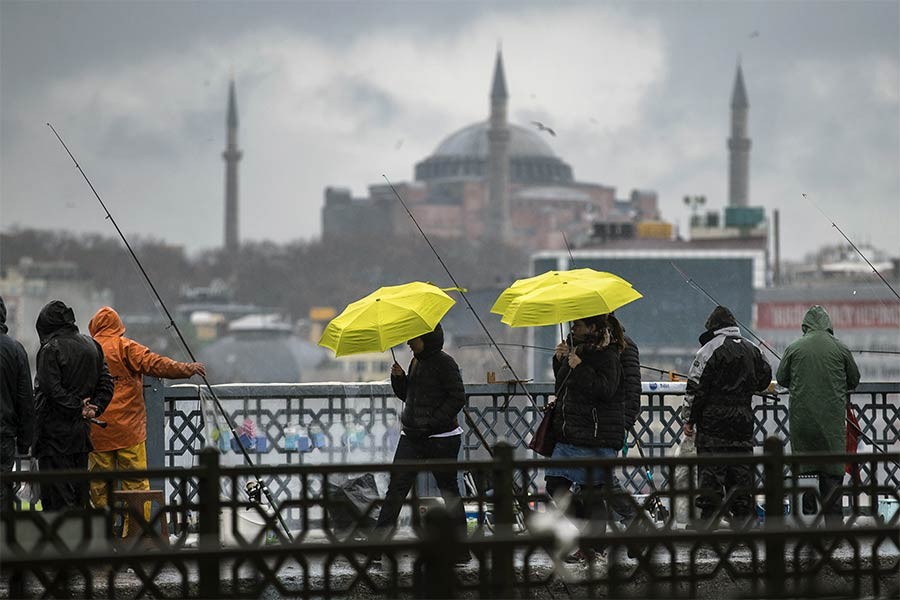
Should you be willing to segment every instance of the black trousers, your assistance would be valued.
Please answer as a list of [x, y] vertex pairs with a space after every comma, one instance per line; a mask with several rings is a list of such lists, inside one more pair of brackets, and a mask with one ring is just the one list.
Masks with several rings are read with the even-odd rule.
[[15, 493], [13, 483], [8, 476], [12, 472], [16, 451], [16, 438], [3, 435], [0, 439], [0, 507], [3, 511], [12, 510], [14, 502]]
[[[43, 511], [61, 510], [70, 507], [84, 508], [89, 506], [89, 480], [77, 481], [56, 480], [51, 482], [41, 482], [41, 498]], [[78, 454], [45, 456], [38, 459], [40, 472], [74, 469], [88, 471], [88, 453], [79, 453]]]
[[[728, 517], [728, 512], [737, 519], [746, 518], [755, 512], [752, 499], [753, 472], [750, 464], [740, 465], [715, 465], [699, 467], [699, 484], [701, 492], [696, 501], [696, 506], [701, 510], [700, 519], [710, 519], [722, 503], [726, 495], [732, 490], [738, 490], [732, 498], [729, 506], [724, 515]], [[698, 455], [720, 454], [741, 455], [752, 456], [753, 452], [751, 448], [728, 447], [697, 447]]]
[[[843, 497], [839, 489], [843, 482], [843, 476], [832, 475], [818, 472], [818, 481], [819, 495], [826, 526], [839, 526], [843, 524]], [[815, 498], [811, 492], [806, 492], [801, 496], [803, 514], [815, 514], [817, 510]]]
[[[461, 443], [461, 435], [437, 438], [415, 438], [401, 434], [394, 458], [394, 462], [403, 460], [407, 461], [437, 459], [442, 460], [453, 460], [457, 459]], [[395, 526], [404, 501], [415, 481], [417, 472], [392, 473], [384, 504], [379, 514], [376, 528], [382, 532]], [[465, 512], [461, 499], [456, 471], [432, 471], [444, 501], [446, 509], [450, 514], [453, 522], [464, 532], [466, 528]]]

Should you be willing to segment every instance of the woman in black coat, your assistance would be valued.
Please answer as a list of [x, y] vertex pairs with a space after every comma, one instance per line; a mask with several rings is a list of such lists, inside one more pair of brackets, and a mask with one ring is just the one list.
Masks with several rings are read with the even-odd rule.
[[[407, 373], [395, 362], [391, 370], [391, 381], [394, 392], [404, 405], [401, 416], [402, 431], [393, 461], [456, 460], [461, 446], [462, 429], [459, 424], [458, 416], [465, 404], [465, 391], [459, 368], [453, 358], [443, 351], [444, 336], [440, 323], [435, 330], [407, 342], [414, 355]], [[392, 473], [385, 500], [378, 518], [376, 529], [382, 537], [395, 525], [405, 499], [416, 478], [414, 471]], [[464, 533], [466, 528], [465, 512], [460, 496], [457, 473], [444, 470], [432, 472], [454, 524]], [[466, 552], [453, 560], [460, 563], [470, 560]]]
[[[612, 337], [606, 314], [574, 321], [571, 332], [572, 347], [566, 342], [558, 344], [553, 360], [556, 388], [555, 408], [552, 425], [557, 441], [551, 458], [614, 457], [624, 444], [624, 419], [623, 396], [619, 390], [623, 377], [620, 359], [621, 339]], [[572, 490], [581, 490], [582, 497], [588, 497], [588, 502], [575, 502], [575, 517], [594, 520], [598, 531], [604, 531], [608, 512], [599, 494], [609, 478], [605, 470], [564, 467], [550, 467], [545, 472], [547, 494], [555, 498]], [[581, 549], [575, 559], [586, 559], [603, 550], [601, 545]]]

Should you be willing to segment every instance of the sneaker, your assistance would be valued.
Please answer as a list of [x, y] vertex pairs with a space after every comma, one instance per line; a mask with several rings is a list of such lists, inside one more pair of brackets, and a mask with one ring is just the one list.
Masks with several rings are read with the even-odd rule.
[[592, 560], [595, 554], [592, 550], [584, 549], [578, 549], [572, 554], [565, 558], [565, 562], [569, 564], [586, 564]]

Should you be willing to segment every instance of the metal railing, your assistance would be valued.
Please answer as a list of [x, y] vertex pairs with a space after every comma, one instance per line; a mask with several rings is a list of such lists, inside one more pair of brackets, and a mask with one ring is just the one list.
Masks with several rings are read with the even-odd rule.
[[[399, 415], [403, 405], [393, 394], [389, 383], [315, 383], [286, 385], [274, 384], [216, 386], [216, 392], [230, 418], [239, 425], [249, 419], [260, 433], [261, 443], [250, 451], [257, 465], [330, 464], [391, 461], [400, 431]], [[552, 383], [529, 383], [529, 390], [540, 407], [533, 406], [524, 396], [516, 394], [516, 386], [505, 384], [466, 384], [467, 410], [489, 445], [502, 441], [513, 445], [516, 458], [536, 457], [526, 446], [540, 422], [543, 407], [554, 392]], [[148, 397], [148, 406], [165, 406], [165, 428], [147, 432], [155, 440], [147, 443], [152, 466], [186, 467], [195, 463], [198, 451], [206, 444], [198, 386], [158, 387], [155, 397]], [[628, 456], [662, 457], [671, 455], [682, 437], [680, 410], [685, 383], [645, 382], [641, 411], [633, 432], [627, 436]], [[851, 402], [855, 405], [863, 433], [882, 450], [900, 451], [900, 383], [863, 383], [851, 394]], [[783, 396], [776, 400], [758, 396], [753, 398], [755, 419], [754, 440], [758, 452], [767, 436], [783, 438], [790, 450], [788, 414], [789, 397]], [[625, 467], [620, 471], [625, 489], [636, 494], [645, 494], [654, 486], [665, 487], [669, 474], [657, 468], [646, 469], [643, 464]], [[317, 431], [322, 444], [310, 442], [311, 452], [286, 449], [286, 427], [299, 424]], [[465, 425], [460, 459], [467, 461], [488, 458], [488, 453], [474, 431]], [[900, 466], [883, 463], [875, 474], [862, 467], [863, 483], [873, 478], [900, 486]], [[265, 481], [276, 498], [291, 498], [297, 483], [289, 479], [275, 478]], [[542, 471], [538, 470], [525, 484], [533, 493], [542, 489]], [[225, 451], [225, 463], [240, 464], [240, 457], [218, 441]], [[419, 486], [423, 494], [437, 495], [435, 487], [422, 478]], [[176, 491], [170, 484], [167, 489], [170, 496]], [[757, 467], [757, 479], [763, 472]]]
[[[829, 597], [897, 596], [900, 510], [885, 520], [851, 513], [845, 526], [827, 526], [821, 515], [806, 515], [797, 510], [799, 496], [809, 493], [820, 506], [830, 502], [799, 480], [797, 464], [863, 463], [872, 472], [900, 460], [898, 452], [857, 455], [785, 455], [782, 440], [769, 437], [761, 455], [548, 460], [518, 459], [511, 445], [498, 443], [490, 460], [413, 463], [223, 466], [215, 449], [202, 451], [195, 467], [129, 472], [128, 477], [167, 478], [177, 491], [146, 523], [141, 512], [114, 504], [108, 509], [75, 509], [66, 512], [4, 511], [2, 518], [2, 597], [244, 597], [277, 596], [320, 597], [504, 597], [542, 595], [578, 597], [721, 597], [726, 595], [759, 597], [812, 596], [827, 590]], [[329, 483], [368, 473], [392, 474], [427, 469], [456, 471], [464, 467], [474, 483], [464, 501], [472, 522], [468, 535], [450, 523], [439, 507], [425, 512], [426, 503], [414, 490], [408, 501], [411, 521], [388, 535], [371, 536], [371, 520], [382, 503], [380, 494], [370, 494], [362, 505], [348, 503]], [[588, 506], [615, 500], [610, 476], [618, 468], [638, 468], [645, 464], [665, 474], [681, 467], [689, 472], [684, 486], [659, 489], [642, 501], [627, 494], [637, 514], [628, 522], [571, 521], [566, 504], [574, 499]], [[705, 491], [695, 483], [698, 468], [746, 465], [762, 471], [762, 479], [749, 488], [730, 490], [712, 519], [700, 520], [691, 500]], [[558, 503], [526, 487], [547, 464], [584, 467], [603, 487], [589, 485]], [[256, 477], [302, 482], [295, 495], [268, 507], [244, 496], [244, 483]], [[833, 493], [856, 498], [855, 506], [900, 501], [896, 484], [872, 481], [848, 483]], [[741, 492], [759, 501], [760, 517], [721, 528], [719, 517], [727, 514]], [[670, 504], [685, 498], [692, 529], [684, 529], [672, 513], [664, 519], [650, 508], [657, 497]], [[16, 473], [13, 478], [32, 485], [63, 477], [79, 482], [93, 478], [88, 472]], [[607, 560], [572, 566], [563, 560], [576, 548], [604, 544]], [[123, 540], [114, 536], [116, 520], [126, 518], [145, 535]], [[275, 512], [298, 512], [292, 542], [279, 527]], [[474, 556], [467, 566], [456, 569], [449, 558], [467, 550]], [[174, 525], [170, 538], [159, 534], [163, 517]], [[337, 516], [349, 510], [354, 515], [348, 524]], [[373, 557], [384, 556], [376, 568]]]

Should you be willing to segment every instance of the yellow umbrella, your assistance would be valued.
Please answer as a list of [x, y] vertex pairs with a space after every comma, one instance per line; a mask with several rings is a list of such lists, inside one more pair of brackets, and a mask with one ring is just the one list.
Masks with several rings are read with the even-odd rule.
[[336, 356], [370, 352], [382, 352], [398, 344], [432, 331], [443, 317], [456, 302], [442, 290], [431, 283], [413, 282], [400, 285], [383, 287], [363, 298], [348, 305], [343, 312], [328, 323], [318, 344], [334, 351]]
[[618, 280], [630, 285], [627, 281], [616, 275], [606, 272], [601, 272], [588, 268], [583, 268], [564, 271], [558, 271], [552, 270], [536, 276], [517, 280], [512, 285], [502, 292], [491, 308], [490, 312], [503, 315], [513, 300], [530, 292], [549, 286], [558, 284], [564, 281], [571, 281], [585, 279], [600, 279], [609, 278]]
[[585, 278], [566, 281], [536, 289], [513, 300], [503, 314], [502, 322], [512, 327], [543, 326], [578, 320], [591, 316], [609, 313], [643, 296], [626, 281], [615, 276]]

